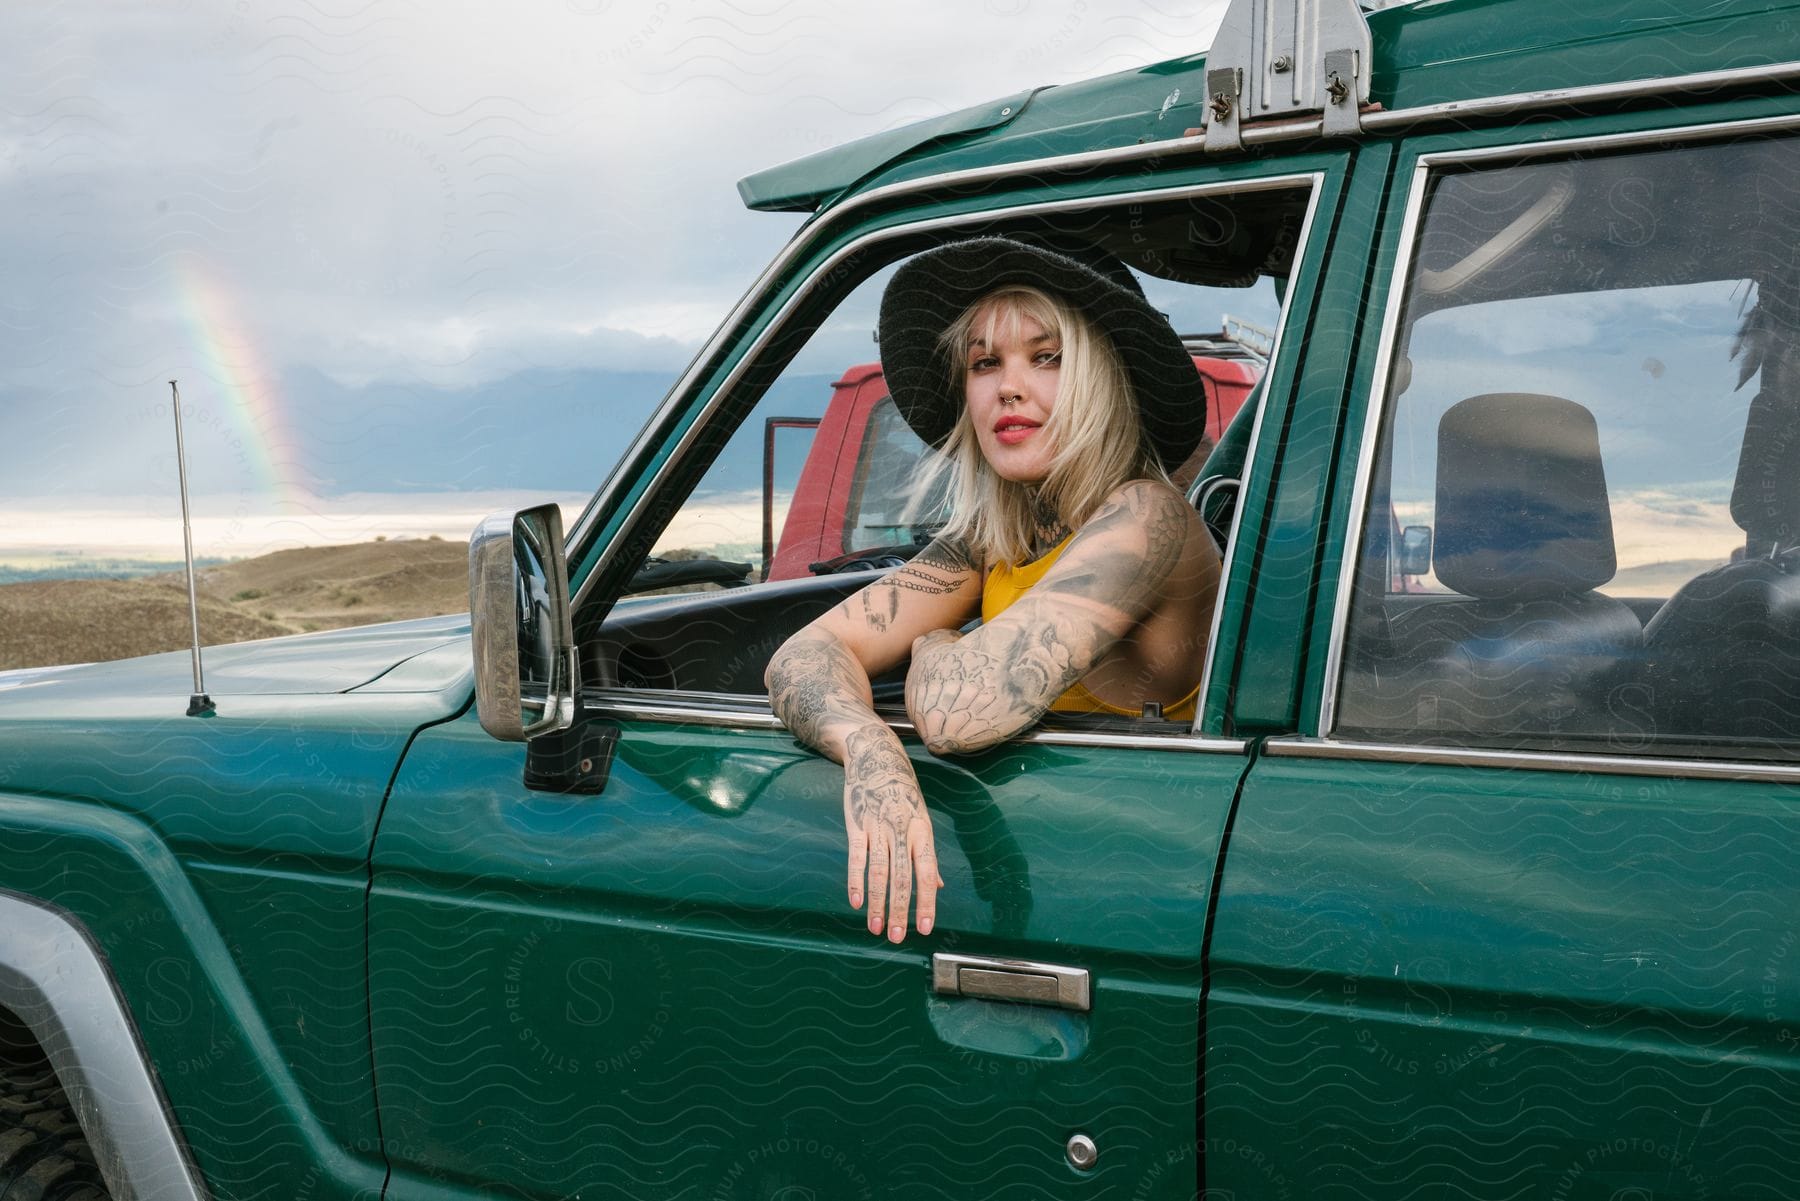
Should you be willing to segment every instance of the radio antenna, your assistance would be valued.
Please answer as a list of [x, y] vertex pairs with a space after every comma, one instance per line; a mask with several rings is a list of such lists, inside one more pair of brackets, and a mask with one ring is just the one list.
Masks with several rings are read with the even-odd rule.
[[170, 380], [174, 420], [184, 548], [192, 635], [193, 690], [187, 708], [187, 716], [205, 716], [215, 712], [215, 704], [204, 690], [195, 565], [192, 544], [188, 494], [181, 420], [181, 402], [177, 381]]

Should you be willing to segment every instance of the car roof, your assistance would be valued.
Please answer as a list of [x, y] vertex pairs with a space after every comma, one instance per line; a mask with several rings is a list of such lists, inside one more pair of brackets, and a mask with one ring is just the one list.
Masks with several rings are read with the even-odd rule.
[[[1566, 0], [1421, 0], [1365, 13], [1373, 43], [1372, 102], [1390, 110], [1733, 68], [1753, 68], [1800, 60], [1800, 21], [1774, 22], [1769, 14], [1800, 11], [1800, 0], [1717, 0], [1704, 4], [1635, 0], [1572, 4]], [[737, 186], [746, 206], [761, 211], [814, 211], [865, 187], [949, 171], [1193, 136], [1204, 121], [1206, 53], [1197, 53], [1072, 84], [1034, 89], [858, 140], [746, 176]]]

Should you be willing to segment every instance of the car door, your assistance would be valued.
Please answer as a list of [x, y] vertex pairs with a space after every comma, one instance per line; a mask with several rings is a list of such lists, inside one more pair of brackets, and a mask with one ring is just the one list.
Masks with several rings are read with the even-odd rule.
[[[786, 635], [873, 574], [755, 582], [760, 497], [745, 489], [764, 411], [806, 416], [847, 363], [864, 361], [881, 283], [895, 258], [961, 232], [1046, 228], [1128, 246], [1130, 230], [1155, 225], [1179, 239], [1237, 213], [1286, 245], [1279, 265], [1300, 343], [1343, 174], [1342, 156], [1313, 156], [1276, 167], [1248, 162], [1044, 191], [1008, 203], [962, 200], [801, 239], [786, 284], [757, 302], [754, 341], [705, 355], [589, 519], [578, 594], [588, 721], [617, 741], [604, 789], [584, 796], [526, 789], [527, 749], [490, 740], [471, 713], [419, 735], [393, 785], [376, 840], [370, 901], [371, 1017], [380, 1109], [395, 1196], [790, 1197], [1127, 1195], [1182, 1198], [1195, 1192], [1203, 944], [1222, 831], [1248, 759], [1213, 705], [1200, 729], [1152, 719], [1071, 719], [975, 757], [937, 760], [908, 743], [932, 815], [945, 879], [935, 933], [894, 946], [871, 937], [846, 902], [841, 770], [798, 744], [773, 718], [759, 684], [764, 663]], [[751, 563], [743, 587], [611, 601], [629, 580], [634, 553]], [[1216, 302], [1190, 285], [1149, 277], [1147, 286], [1180, 317]], [[1269, 392], [1284, 407], [1294, 379], [1277, 347]], [[1235, 638], [1229, 611], [1215, 647]]]
[[1333, 492], [1314, 508], [1320, 561], [1342, 560], [1315, 599], [1259, 595], [1269, 624], [1304, 628], [1305, 664], [1289, 678], [1295, 735], [1272, 703], [1264, 712], [1271, 733], [1244, 785], [1221, 878], [1206, 1000], [1205, 1183], [1220, 1196], [1570, 1198], [1779, 1197], [1800, 1194], [1800, 950], [1792, 918], [1800, 909], [1800, 691], [1790, 538], [1800, 529], [1794, 256], [1800, 132], [1791, 99], [1416, 138], [1399, 146], [1396, 191], [1379, 245], [1384, 277], [1363, 315], [1352, 402]]

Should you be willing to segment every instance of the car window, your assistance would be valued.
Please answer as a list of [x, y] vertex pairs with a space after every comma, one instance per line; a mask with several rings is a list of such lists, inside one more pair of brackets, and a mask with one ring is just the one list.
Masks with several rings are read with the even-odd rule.
[[928, 474], [932, 452], [904, 421], [891, 397], [884, 395], [873, 404], [856, 461], [856, 474], [839, 546], [842, 552], [930, 540], [947, 516], [947, 479], [940, 474]]
[[[823, 320], [765, 391], [749, 417], [738, 425], [653, 546], [651, 564], [639, 579], [654, 584], [656, 563], [713, 562], [724, 564], [710, 578], [671, 586], [685, 590], [735, 587], [808, 574], [812, 563], [841, 552], [833, 519], [830, 510], [843, 511], [842, 489], [854, 468], [860, 441], [845, 442], [849, 429], [867, 419], [856, 402], [865, 377], [878, 376], [873, 335], [880, 296], [892, 271], [891, 265], [864, 280]], [[786, 569], [776, 568], [776, 552], [785, 550]]]
[[1790, 452], [1800, 428], [1795, 260], [1800, 155], [1792, 138], [1762, 138], [1496, 165], [1446, 165], [1431, 178], [1408, 279], [1360, 544], [1337, 710], [1339, 731], [1397, 739], [1604, 752], [1788, 755], [1800, 728], [1800, 560], [1787, 553], [1800, 531], [1800, 478]]
[[[762, 666], [779, 642], [877, 570], [896, 567], [929, 542], [942, 521], [945, 483], [937, 455], [908, 428], [888, 395], [875, 336], [881, 296], [899, 260], [878, 251], [859, 252], [864, 274], [821, 313], [795, 317], [727, 390], [727, 403], [698, 442], [712, 458], [699, 478], [670, 484], [656, 509], [670, 514], [621, 604], [609, 616], [585, 677], [635, 686], [732, 693], [760, 693]], [[999, 233], [1077, 243], [1127, 262], [1148, 298], [1190, 342], [1197, 369], [1244, 381], [1260, 377], [1267, 345], [1247, 349], [1226, 330], [1273, 331], [1281, 318], [1276, 282], [1288, 274], [1310, 193], [1306, 182], [1231, 198], [1206, 196], [1056, 218], [1019, 216], [897, 244], [913, 254], [946, 237]], [[1210, 391], [1240, 405], [1248, 385]], [[1232, 414], [1209, 414], [1215, 427]]]

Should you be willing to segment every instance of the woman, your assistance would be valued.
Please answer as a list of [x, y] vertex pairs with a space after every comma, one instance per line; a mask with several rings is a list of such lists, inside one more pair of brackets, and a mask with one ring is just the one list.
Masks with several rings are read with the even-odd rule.
[[[979, 751], [1025, 730], [1049, 710], [1140, 714], [1152, 702], [1169, 718], [1192, 718], [1219, 570], [1218, 553], [1202, 521], [1166, 477], [1201, 442], [1206, 404], [1197, 372], [1173, 330], [1116, 261], [1094, 267], [1063, 254], [1010, 239], [984, 238], [949, 244], [911, 260], [896, 273], [883, 297], [879, 331], [885, 377], [898, 410], [916, 432], [950, 461], [952, 515], [942, 534], [912, 560], [802, 629], [776, 653], [765, 676], [775, 711], [798, 738], [844, 766], [850, 904], [861, 908], [867, 886], [869, 931], [900, 943], [917, 879], [916, 929], [931, 933], [940, 878], [929, 819], [914, 773], [895, 733], [873, 713], [870, 680], [908, 659], [906, 707], [928, 751], [939, 755]], [[978, 613], [984, 624], [966, 636], [957, 631]]]

